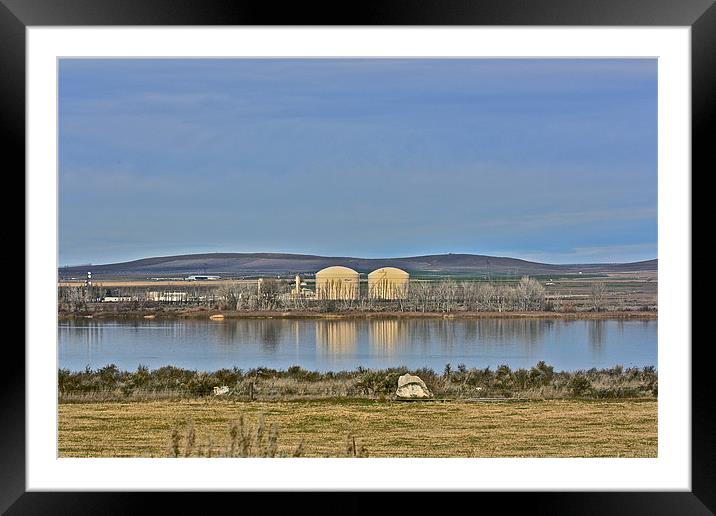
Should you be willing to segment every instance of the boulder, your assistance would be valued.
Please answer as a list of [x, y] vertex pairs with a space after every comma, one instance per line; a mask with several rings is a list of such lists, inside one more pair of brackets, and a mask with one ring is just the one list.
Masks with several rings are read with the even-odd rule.
[[421, 378], [414, 375], [406, 374], [399, 377], [398, 382], [398, 388], [395, 394], [400, 398], [432, 398], [433, 394], [429, 390]]
[[223, 386], [219, 387], [214, 387], [213, 390], [215, 396], [223, 395], [229, 393], [229, 387], [227, 386]]

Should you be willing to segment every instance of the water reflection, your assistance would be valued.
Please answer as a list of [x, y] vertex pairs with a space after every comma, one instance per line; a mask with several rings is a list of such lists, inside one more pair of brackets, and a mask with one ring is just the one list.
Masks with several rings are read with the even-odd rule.
[[218, 321], [214, 323], [217, 325], [217, 332], [220, 337], [222, 342], [226, 345], [229, 346], [236, 341], [238, 336], [240, 333], [240, 321], [228, 320], [230, 321], [221, 321], [225, 324], [222, 324]]
[[[258, 342], [266, 351], [273, 351], [283, 344], [287, 333], [294, 333], [289, 325], [290, 321], [284, 320], [262, 319], [242, 319], [240, 320], [218, 321], [209, 322], [210, 328], [216, 332], [220, 337], [221, 342], [230, 347], [247, 342]], [[204, 324], [200, 321], [196, 321], [192, 333], [206, 331]]]
[[606, 342], [606, 330], [605, 321], [599, 320], [590, 320], [588, 323], [588, 331], [589, 343], [592, 353], [596, 355], [603, 353]]
[[152, 367], [172, 365], [194, 369], [212, 369], [237, 366], [246, 368], [261, 366], [283, 368], [297, 364], [310, 369], [351, 369], [359, 366], [381, 368], [402, 365], [410, 367], [430, 367], [439, 371], [448, 363], [479, 367], [507, 364], [513, 367], [531, 367], [540, 359], [558, 368], [572, 369], [597, 367], [657, 365], [657, 321], [530, 319], [489, 319], [395, 318], [360, 319], [245, 319], [218, 321], [181, 320], [173, 321], [119, 321], [81, 320], [61, 322], [58, 329], [60, 366], [78, 370], [86, 366], [101, 367], [112, 362], [125, 369], [135, 369], [139, 362]]
[[351, 352], [354, 350], [358, 341], [358, 326], [357, 321], [351, 320], [317, 320], [315, 323], [315, 336], [317, 349], [325, 353], [336, 354]]
[[371, 319], [368, 323], [369, 344], [372, 350], [383, 355], [389, 354], [393, 354], [401, 348], [407, 346], [410, 340], [411, 332], [410, 326], [404, 319]]

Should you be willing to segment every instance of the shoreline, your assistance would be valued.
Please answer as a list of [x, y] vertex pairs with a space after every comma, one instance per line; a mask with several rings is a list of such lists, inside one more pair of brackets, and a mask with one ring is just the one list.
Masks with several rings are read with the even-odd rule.
[[545, 319], [590, 320], [625, 319], [652, 320], [658, 319], [658, 312], [646, 311], [565, 312], [538, 311], [530, 312], [414, 312], [386, 311], [349, 311], [328, 313], [324, 312], [306, 311], [236, 311], [202, 309], [194, 310], [176, 311], [141, 310], [122, 312], [58, 313], [58, 320], [91, 319], [145, 319], [178, 320], [182, 319], [201, 320], [258, 319], [326, 319], [330, 320], [388, 318], [476, 319]]

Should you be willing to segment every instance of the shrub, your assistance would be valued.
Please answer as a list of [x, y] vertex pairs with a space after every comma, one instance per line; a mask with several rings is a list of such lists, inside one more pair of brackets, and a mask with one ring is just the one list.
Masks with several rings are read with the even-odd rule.
[[187, 385], [187, 389], [190, 394], [202, 396], [210, 394], [212, 391], [214, 386], [217, 386], [216, 382], [212, 382], [207, 373], [200, 372], [190, 379]]
[[446, 363], [443, 373], [443, 377], [447, 379], [449, 379], [451, 374], [451, 365], [449, 362], [447, 365]]
[[546, 365], [545, 361], [539, 361], [536, 366], [532, 367], [529, 373], [529, 381], [532, 386], [545, 386], [551, 383], [554, 378], [554, 367]]
[[569, 388], [573, 396], [577, 397], [581, 397], [589, 394], [592, 390], [592, 386], [590, 381], [583, 375], [577, 374], [572, 379], [569, 383]]
[[511, 370], [507, 365], [500, 365], [495, 372], [494, 386], [500, 394], [507, 397], [511, 396], [514, 382]]

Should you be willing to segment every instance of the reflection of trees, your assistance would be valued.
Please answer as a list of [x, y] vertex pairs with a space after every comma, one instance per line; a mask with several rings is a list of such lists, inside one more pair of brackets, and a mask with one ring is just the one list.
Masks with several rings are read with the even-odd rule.
[[[58, 324], [58, 341], [76, 342], [81, 341], [83, 345], [88, 347], [94, 345], [102, 343], [103, 335], [103, 331], [105, 324], [96, 321], [72, 320]], [[81, 338], [76, 338], [78, 334]]]
[[606, 334], [605, 321], [599, 320], [591, 320], [587, 322], [588, 338], [591, 349], [595, 352], [602, 352], [606, 338]]
[[426, 318], [406, 320], [408, 327], [405, 332], [410, 336], [410, 341], [411, 345], [419, 344], [425, 349], [434, 344], [451, 347], [458, 338], [458, 327], [462, 325], [465, 321], [460, 321]]
[[285, 321], [261, 320], [256, 320], [257, 335], [263, 347], [275, 350], [282, 339], [284, 327], [283, 326]]
[[[325, 352], [339, 354], [355, 350], [361, 332], [367, 332], [368, 345], [376, 352], [397, 352], [401, 349], [422, 349], [428, 351], [433, 345], [447, 350], [458, 346], [513, 346], [532, 348], [542, 342], [546, 333], [550, 332], [561, 323], [542, 319], [494, 319], [376, 318], [367, 320], [333, 320], [319, 319], [314, 321], [316, 345]], [[217, 325], [220, 333], [228, 344], [238, 341], [259, 342], [266, 348], [274, 349], [285, 341], [292, 343], [299, 338], [295, 321], [267, 319], [246, 319], [235, 321], [225, 321]]]
[[546, 332], [552, 329], [552, 323], [541, 319], [521, 319], [471, 319], [465, 320], [465, 332], [466, 340], [488, 341], [492, 340], [502, 343], [525, 343], [530, 345], [534, 345], [542, 341]]
[[471, 348], [477, 347], [486, 349], [493, 348], [511, 347], [533, 352], [544, 342], [545, 335], [555, 330], [555, 322], [542, 319], [482, 319], [478, 318], [452, 319], [419, 318], [400, 320], [372, 320], [369, 325], [371, 343], [376, 349], [404, 344], [411, 348], [421, 348], [427, 351], [431, 348], [438, 347], [447, 350], [464, 347]]
[[239, 332], [239, 326], [243, 321], [222, 321], [213, 323], [218, 327], [218, 333], [222, 338], [225, 344], [232, 344], [236, 339], [237, 335]]
[[617, 322], [617, 329], [620, 335], [624, 335], [625, 326], [624, 321], [623, 319], [618, 319]]
[[315, 323], [315, 332], [317, 345], [326, 351], [339, 353], [351, 350], [356, 346], [358, 339], [358, 323], [354, 320], [317, 320]]
[[254, 342], [259, 342], [265, 349], [274, 350], [282, 343], [287, 327], [288, 321], [265, 319], [243, 319], [235, 321], [223, 321], [217, 324], [218, 332], [223, 338], [224, 342], [228, 344], [232, 344], [237, 341]]

